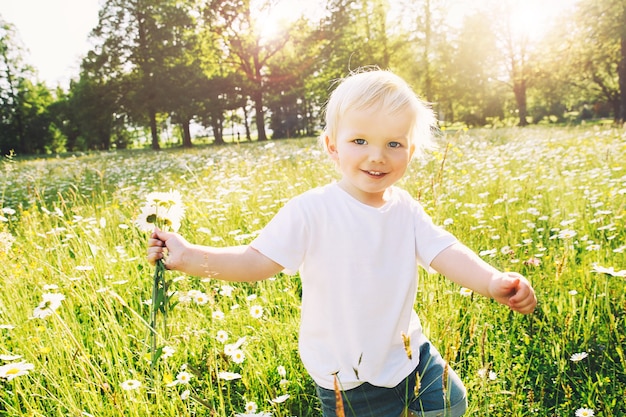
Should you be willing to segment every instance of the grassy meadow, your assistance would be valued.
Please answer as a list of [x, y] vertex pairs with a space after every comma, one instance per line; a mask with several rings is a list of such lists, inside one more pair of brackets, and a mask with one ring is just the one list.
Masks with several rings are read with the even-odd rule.
[[[146, 235], [133, 225], [148, 192], [178, 190], [187, 209], [180, 232], [191, 241], [215, 246], [248, 243], [289, 198], [337, 178], [336, 172], [313, 138], [180, 150], [111, 152], [42, 159], [3, 158], [0, 164], [0, 416], [204, 416], [271, 415], [280, 417], [320, 415], [312, 382], [299, 361], [297, 349], [300, 288], [299, 278], [281, 275], [255, 284], [229, 283], [166, 272], [172, 299], [165, 327], [161, 315], [155, 329], [161, 356], [151, 367], [149, 319], [153, 268], [145, 261]], [[626, 416], [626, 134], [624, 130], [600, 127], [537, 128], [441, 132], [441, 147], [425, 161], [414, 161], [400, 185], [410, 191], [435, 219], [496, 267], [522, 272], [533, 282], [540, 302], [535, 313], [526, 317], [512, 312], [505, 307], [464, 290], [440, 276], [421, 271], [416, 308], [431, 339], [463, 379], [469, 392], [469, 416]]]

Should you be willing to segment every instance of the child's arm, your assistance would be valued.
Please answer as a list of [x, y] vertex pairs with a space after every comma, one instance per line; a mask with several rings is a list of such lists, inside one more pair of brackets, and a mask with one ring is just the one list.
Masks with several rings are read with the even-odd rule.
[[526, 278], [519, 274], [510, 272], [504, 273], [498, 270], [481, 259], [478, 255], [462, 244], [458, 243], [445, 249], [432, 260], [431, 267], [455, 283], [468, 288], [482, 295], [492, 298], [518, 312], [528, 314], [533, 312], [537, 302], [534, 290]]
[[250, 246], [213, 247], [191, 244], [178, 234], [155, 230], [148, 241], [148, 261], [153, 264], [160, 259], [165, 259], [165, 265], [167, 269], [179, 271], [192, 276], [208, 277], [227, 281], [252, 282], [268, 278], [285, 269]]

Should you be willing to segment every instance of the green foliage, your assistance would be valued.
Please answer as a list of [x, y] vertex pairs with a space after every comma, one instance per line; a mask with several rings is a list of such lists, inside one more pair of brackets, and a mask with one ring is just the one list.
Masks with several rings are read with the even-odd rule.
[[[190, 241], [217, 246], [248, 243], [290, 197], [337, 178], [331, 162], [326, 159], [313, 138], [295, 140], [166, 151], [117, 151], [64, 159], [4, 159], [0, 164], [0, 329], [0, 354], [18, 354], [36, 369], [9, 382], [0, 378], [0, 415], [227, 416], [245, 412], [246, 402], [256, 402], [258, 409], [279, 416], [319, 416], [313, 385], [298, 359], [297, 339], [301, 287], [298, 277], [281, 275], [259, 283], [232, 283], [165, 272], [174, 306], [168, 314], [167, 330], [157, 329], [158, 362], [151, 370], [149, 318], [153, 268], [145, 262], [146, 235], [132, 226], [147, 192], [179, 190], [187, 209], [181, 231]], [[570, 417], [580, 407], [592, 408], [597, 416], [614, 417], [625, 415], [626, 367], [625, 347], [626, 303], [624, 277], [610, 273], [626, 269], [624, 134], [619, 129], [597, 128], [544, 128], [443, 132], [440, 149], [427, 162], [415, 161], [400, 185], [417, 197], [432, 216], [495, 266], [524, 273], [538, 290], [539, 306], [535, 313], [525, 317], [478, 295], [468, 295], [442, 277], [421, 272], [416, 307], [428, 335], [465, 382], [469, 391], [470, 415]], [[45, 319], [30, 319], [45, 292], [62, 293], [65, 297], [56, 313]], [[240, 379], [224, 380], [222, 372], [239, 373]], [[236, 356], [226, 345], [240, 341]], [[586, 352], [588, 356], [576, 362], [571, 355]], [[289, 394], [284, 403], [269, 402]], [[124, 390], [136, 380], [141, 386]]]
[[98, 24], [91, 33], [92, 48], [82, 60], [80, 73], [67, 92], [57, 91], [53, 94], [35, 80], [36, 73], [23, 62], [23, 53], [11, 25], [2, 21], [0, 46], [0, 152], [45, 153], [144, 146], [148, 142], [153, 149], [159, 149], [165, 136], [169, 142], [191, 148], [196, 125], [215, 143], [223, 144], [238, 129], [246, 140], [267, 139], [266, 126], [274, 138], [297, 137], [318, 134], [324, 104], [337, 79], [364, 65], [391, 69], [406, 79], [437, 113], [442, 125], [466, 127], [564, 123], [603, 118], [621, 121], [626, 113], [626, 39], [623, 22], [626, 11], [621, 0], [585, 0], [558, 15], [546, 37], [533, 37], [513, 24], [526, 4], [510, 1], [487, 1], [457, 22], [446, 0], [325, 0], [310, 14], [290, 16], [290, 21], [275, 22], [276, 0], [109, 0], [102, 2]]

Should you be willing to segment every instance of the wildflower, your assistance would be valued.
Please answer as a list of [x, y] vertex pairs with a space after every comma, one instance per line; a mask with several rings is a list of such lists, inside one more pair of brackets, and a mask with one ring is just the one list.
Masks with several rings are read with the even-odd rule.
[[593, 265], [592, 272], [598, 273], [602, 273], [616, 277], [626, 277], [626, 270], [615, 271], [614, 267], [603, 267], [595, 263]]
[[472, 295], [473, 291], [471, 289], [464, 287], [462, 287], [459, 292], [461, 296], [467, 297]]
[[576, 231], [569, 229], [564, 229], [566, 230], [562, 230], [557, 234], [557, 238], [560, 239], [570, 239], [576, 236]]
[[54, 284], [47, 284], [43, 286], [43, 290], [45, 291], [56, 290], [59, 288], [58, 285]]
[[218, 377], [221, 379], [228, 381], [239, 379], [241, 378], [241, 375], [239, 373], [227, 372], [223, 371], [218, 373]]
[[231, 356], [242, 346], [246, 339], [246, 337], [243, 337], [239, 339], [235, 343], [231, 344], [227, 344], [224, 348], [224, 353], [229, 356]]
[[496, 255], [497, 251], [496, 249], [490, 249], [488, 250], [484, 250], [479, 252], [479, 256], [483, 257], [484, 256], [488, 256], [493, 257]]
[[487, 369], [488, 368], [482, 368], [477, 371], [478, 376], [482, 378], [488, 378], [488, 379], [493, 381], [497, 379], [497, 374], [495, 371]]
[[450, 225], [454, 223], [454, 220], [452, 218], [448, 218], [443, 221], [443, 225], [446, 226]]
[[15, 241], [15, 237], [11, 234], [7, 232], [0, 232], [0, 253], [8, 253], [12, 246]]
[[212, 313], [212, 318], [215, 319], [220, 320], [224, 319], [225, 316], [223, 312], [218, 310], [217, 310]]
[[258, 305], [253, 305], [255, 306], [250, 307], [250, 315], [254, 318], [258, 319], [262, 317], [263, 313], [263, 307]]
[[246, 413], [256, 413], [257, 409], [258, 408], [256, 403], [252, 401], [250, 401], [246, 403], [245, 408]]
[[79, 265], [78, 267], [77, 265], [75, 269], [78, 271], [90, 271], [94, 269], [94, 267], [90, 265]]
[[192, 297], [192, 298], [195, 303], [199, 305], [204, 305], [208, 303], [209, 302], [209, 298], [207, 294], [203, 293], [204, 292], [196, 291]]
[[188, 384], [193, 376], [190, 372], [182, 371], [177, 374], [175, 382], [178, 384]]
[[231, 297], [234, 290], [234, 287], [233, 287], [229, 285], [222, 285], [220, 290], [219, 293], [221, 295], [225, 297]]
[[168, 346], [164, 346], [162, 350], [161, 358], [165, 360], [166, 359], [172, 356], [175, 352], [175, 348]]
[[185, 401], [186, 400], [190, 397], [190, 390], [186, 390], [182, 392], [180, 396], [181, 400]]
[[224, 343], [228, 340], [228, 336], [229, 337], [227, 332], [223, 330], [219, 330], [217, 333], [216, 338], [219, 342]]
[[570, 295], [574, 296], [578, 294], [577, 290], [573, 289], [575, 290], [570, 290], [569, 293]]
[[290, 396], [289, 394], [285, 394], [271, 400], [271, 402], [275, 404], [279, 404], [284, 402], [291, 397]]
[[596, 414], [595, 413], [592, 409], [586, 408], [578, 408], [575, 413], [576, 417], [592, 417]]
[[[135, 225], [140, 229], [147, 232], [151, 232], [156, 228], [175, 232], [179, 230], [185, 209], [179, 192], [170, 190], [169, 192], [155, 192], [149, 193], [139, 215], [135, 220]], [[157, 315], [160, 310], [163, 314], [163, 327], [167, 328], [166, 319], [171, 295], [167, 290], [170, 284], [165, 278], [165, 270], [164, 259], [157, 260], [153, 276], [152, 297], [150, 316], [150, 326], [152, 329], [156, 328]], [[156, 333], [152, 331], [150, 335], [151, 357], [152, 366], [154, 366], [158, 357], [158, 353], [156, 347]]]
[[141, 382], [137, 380], [133, 379], [130, 379], [125, 381], [120, 384], [121, 388], [126, 391], [130, 391], [135, 390], [141, 387]]
[[43, 301], [35, 308], [33, 314], [33, 318], [37, 318], [44, 319], [49, 316], [53, 314], [61, 305], [61, 301], [65, 299], [65, 295], [58, 293], [44, 293], [42, 297]]
[[230, 356], [234, 363], [240, 364], [245, 361], [245, 356], [244, 352], [240, 349], [235, 349], [235, 350], [231, 352]]
[[277, 368], [277, 374], [283, 378], [287, 377], [286, 376], [286, 370], [284, 366], [280, 365]]
[[[162, 380], [164, 384], [166, 384], [167, 387], [170, 387], [176, 385], [176, 381], [175, 383], [174, 380], [173, 376], [169, 373], [164, 373], [162, 377]], [[146, 355], [146, 360], [149, 360], [148, 355]]]
[[584, 352], [576, 353], [575, 353], [570, 356], [570, 360], [573, 362], [578, 362], [588, 357], [588, 353], [583, 351]]
[[146, 201], [140, 214], [135, 221], [135, 225], [141, 230], [149, 232], [153, 231], [155, 227], [165, 228], [175, 231], [179, 230], [181, 222], [185, 209], [182, 203], [181, 194], [177, 191], [171, 191], [169, 192], [154, 192], [147, 195]]
[[248, 413], [242, 414], [241, 413], [235, 414], [235, 417], [269, 417], [273, 416], [269, 413], [262, 412], [257, 414], [252, 413]]
[[537, 266], [541, 265], [541, 261], [539, 258], [532, 256], [527, 260], [523, 262], [524, 265], [533, 266]]
[[34, 365], [23, 361], [21, 362], [11, 363], [1, 366], [0, 367], [0, 378], [3, 378], [9, 381], [19, 376], [26, 375], [29, 371], [34, 369]]

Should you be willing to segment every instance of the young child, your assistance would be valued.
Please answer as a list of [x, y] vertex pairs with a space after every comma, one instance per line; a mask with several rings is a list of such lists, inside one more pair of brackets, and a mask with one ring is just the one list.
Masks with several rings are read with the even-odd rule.
[[502, 272], [489, 265], [445, 230], [434, 225], [419, 203], [406, 192], [393, 186], [404, 174], [413, 156], [429, 143], [434, 120], [432, 111], [424, 105], [402, 79], [386, 70], [369, 70], [352, 73], [332, 93], [326, 108], [326, 126], [321, 138], [326, 151], [341, 173], [340, 181], [301, 194], [287, 203], [249, 245], [233, 247], [211, 247], [192, 244], [179, 235], [155, 230], [148, 242], [148, 260], [152, 263], [164, 258], [166, 268], [193, 275], [231, 281], [259, 281], [283, 271], [300, 274], [303, 288], [299, 348], [302, 361], [315, 382], [324, 417], [335, 416], [335, 380], [342, 391], [346, 416], [366, 417], [437, 416], [461, 416], [468, 408], [464, 385], [422, 332], [420, 321], [414, 309], [417, 289], [417, 265], [442, 274], [454, 282], [495, 300], [523, 314], [532, 313], [536, 304], [534, 290], [524, 277], [516, 273]]

